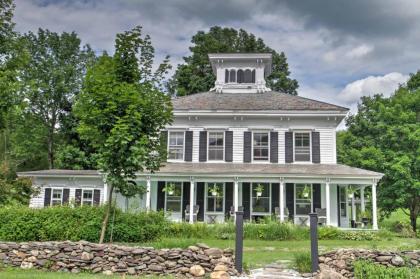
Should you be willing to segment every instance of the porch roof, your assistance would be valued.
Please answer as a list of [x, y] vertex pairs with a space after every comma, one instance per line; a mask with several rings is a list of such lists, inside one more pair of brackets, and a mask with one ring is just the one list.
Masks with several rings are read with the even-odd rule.
[[[329, 177], [352, 178], [364, 178], [381, 179], [383, 175], [382, 173], [352, 167], [340, 164], [258, 164], [236, 163], [174, 163], [168, 162], [152, 175], [155, 176], [236, 176], [247, 177], [262, 176], [279, 177]], [[30, 177], [57, 176], [73, 176], [98, 177], [102, 174], [96, 170], [72, 170], [53, 169], [47, 170], [21, 172], [17, 174], [20, 176]], [[140, 176], [145, 175], [150, 175], [150, 173], [139, 173]]]

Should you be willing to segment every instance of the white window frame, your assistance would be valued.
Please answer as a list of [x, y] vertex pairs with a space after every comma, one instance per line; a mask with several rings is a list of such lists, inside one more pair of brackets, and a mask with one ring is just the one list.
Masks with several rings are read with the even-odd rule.
[[[313, 211], [313, 184], [311, 183], [294, 183], [294, 210], [295, 216], [306, 216]], [[297, 204], [296, 199], [296, 195], [297, 191], [296, 190], [296, 185], [298, 184], [303, 185], [308, 184], [306, 185], [310, 185], [311, 201], [310, 208], [310, 212], [307, 214], [297, 214], [296, 207]]]
[[[251, 217], [254, 216], [270, 216], [272, 211], [272, 183], [268, 182], [250, 182], [250, 213]], [[269, 212], [254, 212], [253, 209], [252, 199], [253, 197], [253, 184], [259, 184], [259, 183], [263, 184], [268, 184], [269, 188]]]
[[[207, 131], [207, 161], [214, 162], [224, 162], [225, 160], [225, 131], [217, 130], [210, 130], [212, 131]], [[210, 142], [210, 133], [222, 133], [223, 137], [223, 151], [222, 155], [224, 157], [220, 160], [211, 160], [209, 156]]]
[[81, 203], [82, 207], [84, 204], [84, 192], [87, 191], [92, 191], [92, 195], [91, 204], [88, 206], [93, 206], [94, 204], [94, 190], [96, 189], [92, 188], [87, 188], [83, 189], [82, 187], [81, 199]]
[[165, 197], [164, 210], [166, 212], [170, 212], [172, 214], [181, 214], [182, 216], [183, 206], [183, 182], [177, 181], [166, 181], [165, 184], [165, 188], [168, 184], [175, 183], [179, 183], [181, 184], [181, 188], [180, 205], [180, 211], [167, 211], [167, 199], [168, 195], [166, 191], [163, 193], [165, 193]]
[[[251, 156], [253, 164], [254, 163], [269, 163], [270, 161], [271, 146], [270, 131], [264, 130], [254, 130], [256, 131], [252, 131], [251, 146], [252, 144]], [[267, 133], [268, 137], [268, 156], [267, 160], [255, 160], [254, 157], [254, 137], [255, 133]]]
[[[50, 203], [50, 206], [56, 206], [54, 205], [53, 204], [53, 194], [54, 190], [61, 190], [61, 195], [60, 204], [58, 205], [62, 205], [63, 204], [63, 200], [64, 188], [62, 187], [51, 187]], [[55, 200], [57, 200], [56, 198]]]
[[[205, 214], [216, 215], [224, 215], [224, 214], [226, 210], [225, 206], [226, 196], [226, 183], [224, 182], [206, 182], [205, 185], [205, 199], [204, 204], [205, 210]], [[213, 184], [214, 183], [221, 183], [223, 186], [223, 209], [220, 213], [220, 211], [209, 211], [207, 210], [208, 196], [208, 191], [209, 185]]]
[[[293, 162], [299, 164], [305, 164], [312, 163], [312, 132], [308, 130], [295, 130], [297, 131], [293, 131]], [[309, 160], [307, 161], [296, 161], [295, 147], [296, 147], [295, 141], [295, 137], [296, 133], [305, 133], [309, 134]]]
[[[184, 130], [170, 130], [169, 129], [168, 134], [167, 143], [168, 141], [167, 147], [168, 161], [171, 162], [179, 162], [184, 161], [185, 157], [185, 134], [186, 134]], [[171, 159], [169, 158], [170, 146], [170, 137], [171, 133], [183, 133], [183, 140], [182, 155], [182, 159]]]

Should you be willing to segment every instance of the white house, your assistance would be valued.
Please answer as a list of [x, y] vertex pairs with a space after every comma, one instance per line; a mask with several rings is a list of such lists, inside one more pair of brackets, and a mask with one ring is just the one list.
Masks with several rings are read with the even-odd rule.
[[[308, 224], [308, 213], [316, 210], [325, 216], [325, 224], [340, 227], [349, 227], [348, 186], [360, 190], [362, 211], [365, 206], [364, 189], [371, 186], [372, 227], [377, 230], [376, 185], [383, 174], [338, 164], [336, 160], [336, 128], [348, 112], [347, 108], [327, 103], [273, 91], [267, 87], [265, 79], [271, 72], [271, 53], [236, 53], [232, 54], [208, 54], [217, 80], [210, 91], [173, 99], [174, 121], [162, 134], [168, 149], [168, 160], [157, 173], [138, 173], [136, 183], [147, 185], [147, 195], [129, 199], [117, 195], [117, 203], [124, 208], [136, 208], [148, 210], [164, 210], [170, 213], [171, 219], [210, 222], [221, 222], [241, 206], [246, 219], [254, 219], [275, 214], [281, 221], [290, 220], [298, 224]], [[22, 176], [32, 177], [35, 184], [41, 188], [39, 196], [31, 198], [31, 207], [41, 207], [65, 203], [73, 199], [79, 204], [98, 204], [106, 200], [108, 189], [101, 173], [91, 170], [78, 171], [70, 170], [44, 170], [18, 173]], [[197, 212], [185, 210], [194, 207]]]

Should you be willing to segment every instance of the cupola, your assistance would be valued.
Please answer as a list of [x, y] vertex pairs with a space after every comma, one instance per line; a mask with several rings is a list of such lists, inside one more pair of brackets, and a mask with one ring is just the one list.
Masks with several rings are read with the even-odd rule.
[[210, 90], [219, 93], [259, 93], [271, 91], [266, 85], [265, 78], [271, 74], [272, 60], [272, 54], [268, 53], [217, 53], [208, 55], [213, 71], [216, 76], [215, 86]]

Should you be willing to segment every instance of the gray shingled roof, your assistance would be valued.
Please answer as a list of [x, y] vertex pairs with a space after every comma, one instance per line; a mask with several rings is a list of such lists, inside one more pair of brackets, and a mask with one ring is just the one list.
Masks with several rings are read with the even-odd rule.
[[334, 111], [347, 112], [348, 108], [343, 107], [323, 102], [302, 97], [274, 91], [262, 93], [217, 93], [212, 91], [210, 92], [199, 93], [181, 97], [174, 98], [172, 101], [174, 110], [258, 110], [268, 110], [279, 111], [296, 110], [301, 111], [305, 110], [320, 111]]
[[[179, 175], [238, 175], [247, 176], [264, 175], [305, 176], [326, 176], [355, 177], [380, 178], [384, 175], [380, 173], [339, 164], [257, 164], [235, 163], [167, 163], [155, 174], [170, 175], [176, 174]], [[44, 170], [38, 171], [20, 172], [18, 176], [99, 176], [99, 172], [95, 170], [60, 170], [54, 169], [52, 170]]]

